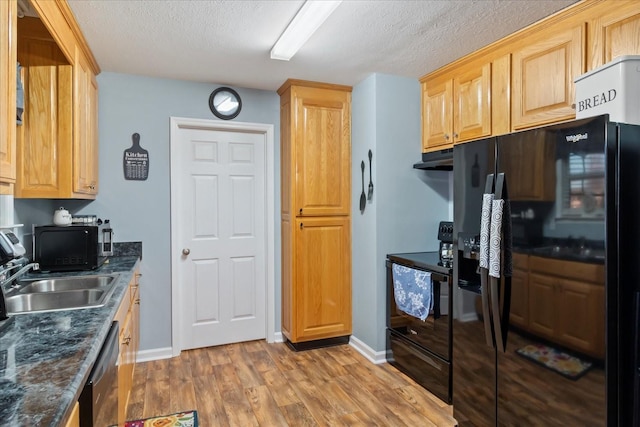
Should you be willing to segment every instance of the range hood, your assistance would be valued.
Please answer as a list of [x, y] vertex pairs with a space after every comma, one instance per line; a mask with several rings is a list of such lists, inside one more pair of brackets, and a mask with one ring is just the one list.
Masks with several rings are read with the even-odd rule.
[[453, 170], [453, 148], [423, 153], [422, 154], [422, 161], [413, 165], [413, 168], [427, 170], [438, 170], [449, 171]]

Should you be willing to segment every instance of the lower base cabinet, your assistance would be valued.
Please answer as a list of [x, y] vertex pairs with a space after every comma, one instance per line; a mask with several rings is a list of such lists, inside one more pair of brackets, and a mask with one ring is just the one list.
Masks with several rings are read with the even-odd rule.
[[136, 358], [139, 342], [139, 309], [140, 305], [139, 288], [139, 273], [137, 269], [129, 285], [129, 290], [123, 299], [115, 318], [120, 324], [120, 332], [119, 336], [120, 350], [118, 364], [118, 425], [123, 426], [126, 420], [126, 413], [131, 390], [133, 386], [133, 378]]
[[79, 427], [80, 423], [79, 412], [79, 404], [77, 401], [74, 406], [70, 417], [65, 424], [65, 427]]

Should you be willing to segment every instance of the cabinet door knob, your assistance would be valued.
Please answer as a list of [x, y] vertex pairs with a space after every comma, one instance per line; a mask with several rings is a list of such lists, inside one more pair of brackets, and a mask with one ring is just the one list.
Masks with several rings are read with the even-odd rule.
[[449, 138], [450, 138], [448, 134], [445, 134], [444, 136], [445, 140], [449, 140]]
[[303, 208], [300, 208], [299, 210], [299, 214], [302, 215], [303, 213]]
[[459, 137], [458, 133], [454, 133], [454, 138], [458, 139], [457, 138]]
[[304, 228], [304, 224], [302, 223], [300, 223], [300, 229], [303, 229]]
[[190, 250], [189, 248], [185, 248], [182, 250], [182, 254], [186, 256], [190, 254]]
[[129, 345], [131, 341], [131, 337], [127, 337], [123, 340], [122, 344], [127, 346]]

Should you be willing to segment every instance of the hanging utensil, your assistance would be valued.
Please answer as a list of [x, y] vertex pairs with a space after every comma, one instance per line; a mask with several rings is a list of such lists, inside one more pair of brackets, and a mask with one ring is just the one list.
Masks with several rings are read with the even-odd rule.
[[370, 179], [370, 180], [368, 188], [368, 200], [371, 200], [373, 193], [373, 189], [374, 187], [372, 181], [372, 167], [371, 169], [372, 161], [372, 152], [370, 149], [368, 152], [369, 163]]
[[365, 162], [363, 161], [361, 162], [362, 180], [362, 191], [360, 199], [360, 209], [361, 213], [364, 213], [365, 208], [366, 204], [366, 197], [364, 183], [364, 178]]

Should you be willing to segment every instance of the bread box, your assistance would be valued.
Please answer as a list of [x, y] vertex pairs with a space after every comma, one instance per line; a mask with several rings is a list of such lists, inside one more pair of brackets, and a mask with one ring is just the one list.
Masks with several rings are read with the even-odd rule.
[[577, 119], [605, 114], [609, 114], [611, 121], [640, 125], [640, 55], [619, 56], [608, 63], [577, 77], [574, 81], [576, 94], [575, 106]]

